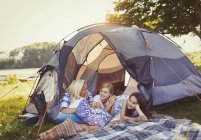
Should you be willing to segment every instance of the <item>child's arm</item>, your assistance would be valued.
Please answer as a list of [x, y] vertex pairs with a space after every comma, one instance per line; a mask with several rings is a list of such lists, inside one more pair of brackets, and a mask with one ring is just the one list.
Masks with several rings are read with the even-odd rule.
[[135, 118], [131, 117], [125, 115], [126, 107], [127, 100], [124, 100], [122, 106], [120, 114], [120, 120], [124, 121], [125, 120], [129, 120], [134, 121], [132, 120], [137, 121], [133, 119]]
[[130, 117], [125, 115], [126, 108], [126, 104], [127, 100], [124, 100], [121, 111], [120, 118], [122, 120], [138, 121], [147, 121], [147, 117], [144, 115], [142, 114], [144, 114], [139, 107], [139, 105], [136, 106], [137, 109], [135, 110], [139, 111], [138, 114], [139, 112], [139, 116], [137, 117]]
[[136, 107], [135, 108], [139, 115], [139, 119], [145, 121], [147, 121], [148, 120], [146, 116], [142, 111], [139, 106], [140, 105], [136, 105]]
[[115, 110], [114, 112], [115, 108], [115, 103], [112, 107], [110, 112], [109, 112], [111, 116], [115, 117], [114, 116], [114, 114]]
[[108, 112], [111, 112], [111, 110], [115, 103], [117, 97], [114, 95], [112, 96], [111, 96], [109, 100], [109, 104], [107, 106], [105, 110]]
[[145, 115], [140, 108], [139, 105], [135, 105], [137, 106], [135, 108], [139, 115], [140, 116], [145, 116]]

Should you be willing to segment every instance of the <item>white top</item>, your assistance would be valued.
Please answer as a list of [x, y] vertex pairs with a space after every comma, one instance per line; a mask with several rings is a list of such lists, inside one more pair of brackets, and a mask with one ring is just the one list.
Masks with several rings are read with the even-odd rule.
[[[101, 104], [101, 109], [105, 109], [105, 108], [101, 100], [100, 95], [96, 95], [93, 100], [95, 102], [97, 102]], [[106, 104], [106, 107], [109, 103], [109, 99]]]
[[77, 108], [80, 102], [83, 98], [75, 100], [72, 100], [69, 106], [69, 108]]

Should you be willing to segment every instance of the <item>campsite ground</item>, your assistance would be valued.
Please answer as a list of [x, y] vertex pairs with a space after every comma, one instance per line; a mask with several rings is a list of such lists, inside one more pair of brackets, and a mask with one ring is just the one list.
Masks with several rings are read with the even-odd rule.
[[[0, 82], [0, 98], [1, 96], [0, 103], [0, 139], [7, 140], [15, 139], [26, 140], [30, 140], [35, 139], [36, 134], [38, 129], [24, 123], [20, 122], [17, 118], [18, 115], [20, 115], [26, 103], [29, 93], [34, 82], [32, 81], [23, 82], [23, 83], [18, 81], [17, 83], [9, 84], [5, 82], [4, 83]], [[157, 111], [157, 112], [170, 115], [177, 118], [186, 118], [198, 123], [201, 124], [201, 112], [197, 110], [201, 110], [201, 102], [196, 99], [197, 100], [190, 100], [176, 103], [165, 108], [158, 110]], [[42, 129], [41, 131], [45, 131], [53, 126], [53, 124], [45, 124]], [[10, 93], [2, 98], [2, 96], [8, 93], [9, 91]], [[16, 88], [14, 87], [19, 86]]]
[[[0, 139], [3, 140], [9, 140], [13, 139], [20, 140], [34, 140], [38, 129], [21, 122], [21, 121], [17, 119], [17, 116], [21, 114], [23, 109], [24, 109], [27, 99], [34, 83], [34, 81], [19, 82], [19, 81], [12, 83], [8, 84], [10, 83], [3, 81], [5, 82], [0, 82]], [[44, 125], [43, 129], [41, 131], [47, 130], [53, 126], [53, 124], [46, 124], [48, 125]]]

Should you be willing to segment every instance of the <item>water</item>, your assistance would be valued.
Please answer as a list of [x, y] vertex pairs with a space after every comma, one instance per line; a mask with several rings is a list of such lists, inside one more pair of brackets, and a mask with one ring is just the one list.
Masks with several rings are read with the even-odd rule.
[[0, 70], [0, 80], [6, 80], [9, 75], [15, 75], [19, 78], [22, 79], [26, 78], [25, 79], [31, 76], [34, 77], [37, 75], [37, 70], [38, 72], [39, 68], [28, 68], [26, 69], [6, 69]]

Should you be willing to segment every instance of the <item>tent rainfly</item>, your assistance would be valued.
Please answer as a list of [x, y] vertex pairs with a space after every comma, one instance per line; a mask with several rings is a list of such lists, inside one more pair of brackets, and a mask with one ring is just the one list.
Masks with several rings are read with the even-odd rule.
[[[86, 80], [90, 91], [95, 95], [99, 89], [100, 84], [107, 82], [113, 84], [116, 89], [122, 91], [122, 94], [129, 94], [135, 91], [140, 91], [150, 105], [156, 106], [201, 94], [201, 76], [195, 67], [185, 54], [181, 51], [179, 46], [163, 35], [152, 31], [143, 29], [136, 26], [130, 27], [114, 24], [94, 24], [82, 28], [74, 32], [66, 39], [60, 42], [49, 61], [39, 70], [40, 76], [38, 82], [29, 102], [22, 113], [40, 114], [39, 108], [43, 110], [47, 108], [47, 113], [53, 120], [59, 111], [54, 111], [64, 93], [64, 89], [69, 86], [72, 80], [80, 78]], [[44, 98], [35, 98], [42, 93], [44, 94]], [[39, 103], [43, 100], [45, 103]]]

